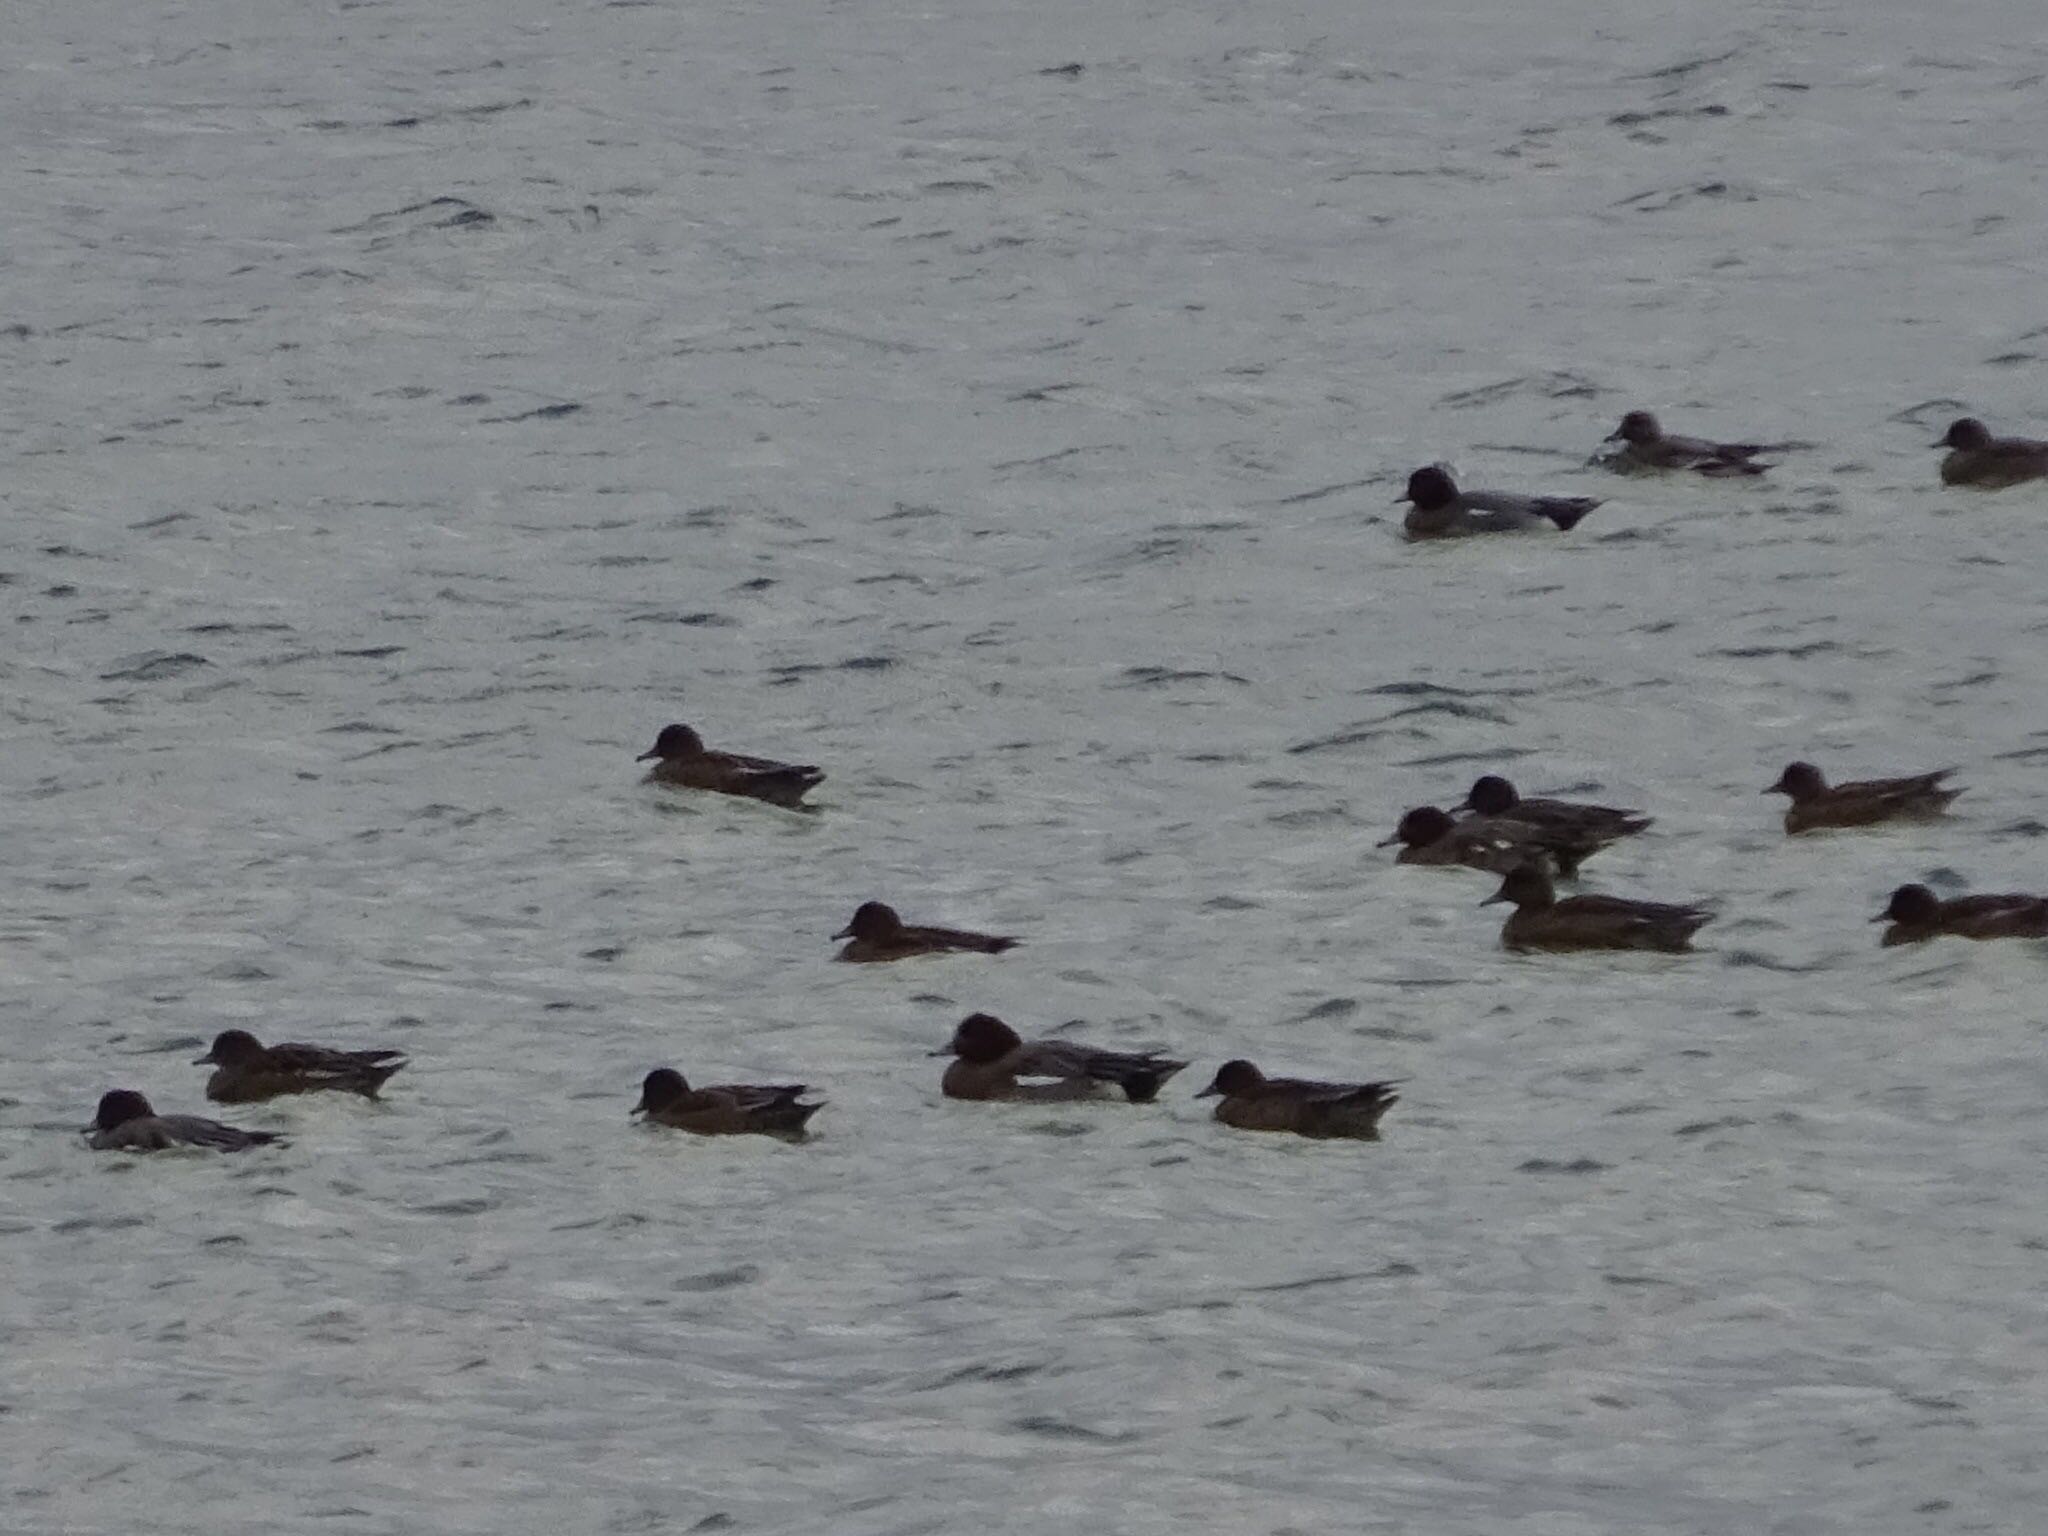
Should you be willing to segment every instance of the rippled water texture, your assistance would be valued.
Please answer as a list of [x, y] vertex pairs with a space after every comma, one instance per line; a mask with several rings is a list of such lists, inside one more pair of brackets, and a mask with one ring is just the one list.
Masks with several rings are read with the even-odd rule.
[[[0, 1144], [0, 1500], [9, 1532], [792, 1532], [2009, 1533], [2037, 1524], [2047, 1432], [2040, 945], [1878, 947], [1867, 918], [1902, 879], [1988, 890], [2042, 888], [2046, 494], [1944, 492], [1928, 442], [1966, 408], [2011, 431], [2045, 426], [2040, 17], [2028, 7], [1767, 6], [1184, 5], [195, 4], [151, 11], [95, 0], [9, 12], [3, 162], [7, 832]], [[1589, 888], [1723, 904], [1692, 958], [1509, 957], [1483, 876], [1395, 868], [1372, 846], [1407, 805], [1455, 798], [1481, 769], [1654, 812], [1653, 833], [1594, 861]], [[415, 1053], [382, 1107], [332, 1098], [235, 1111], [293, 1145], [232, 1158], [93, 1156], [71, 1132], [109, 1085], [201, 1109], [203, 1041], [226, 1028]], [[1152, 1111], [945, 1104], [928, 1051], [968, 1009], [1196, 1059]], [[1408, 1078], [1380, 1146], [1254, 1138], [1212, 1124], [1189, 1092], [1237, 1053], [1276, 1071]], [[702, 1078], [808, 1079], [830, 1098], [811, 1145], [689, 1141], [628, 1126], [640, 1074], [664, 1062]], [[1968, 792], [1946, 824], [1788, 842], [1762, 789], [1796, 755], [1847, 776], [1959, 764]], [[1611, 498], [1572, 535], [1408, 548], [1390, 503], [1411, 467], [1444, 455], [1473, 483]], [[677, 718], [721, 744], [825, 765], [817, 817], [644, 788], [631, 758]], [[1808, 441], [1762, 484], [1621, 481], [1584, 462], [1628, 405], [1692, 432]], [[871, 895], [919, 917], [1025, 935], [1010, 956], [842, 968], [826, 937]]]

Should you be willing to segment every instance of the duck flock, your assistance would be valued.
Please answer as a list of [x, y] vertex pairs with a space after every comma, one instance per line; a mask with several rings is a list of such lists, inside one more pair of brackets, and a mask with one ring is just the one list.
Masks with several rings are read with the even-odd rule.
[[[1484, 775], [1456, 807], [1412, 807], [1381, 846], [1398, 846], [1397, 863], [1495, 873], [1502, 883], [1482, 904], [1508, 903], [1501, 944], [1515, 951], [1684, 951], [1715, 914], [1711, 904], [1557, 892], [1593, 854], [1652, 825], [1638, 810], [1524, 796], [1503, 776]], [[1026, 1040], [1000, 1018], [980, 1011], [963, 1018], [937, 1056], [949, 1057], [939, 1089], [955, 1100], [1061, 1102], [1092, 1099], [1148, 1105], [1189, 1062], [1147, 1052], [1114, 1051], [1063, 1039]], [[1381, 1119], [1399, 1098], [1391, 1081], [1331, 1081], [1267, 1076], [1248, 1059], [1223, 1062], [1199, 1097], [1216, 1098], [1215, 1119], [1230, 1127], [1327, 1139], [1377, 1140]], [[243, 1029], [221, 1032], [197, 1064], [213, 1067], [204, 1091], [216, 1103], [241, 1104], [308, 1092], [337, 1091], [372, 1098], [408, 1061], [403, 1051], [262, 1043]], [[652, 1125], [705, 1135], [756, 1134], [800, 1140], [822, 1103], [804, 1083], [692, 1086], [680, 1072], [665, 1066], [646, 1073], [634, 1113]], [[1831, 784], [1812, 763], [1793, 762], [1763, 792], [1789, 798], [1784, 824], [1789, 835], [1941, 817], [1960, 792], [1949, 769]], [[1598, 499], [1461, 489], [1446, 466], [1432, 464], [1408, 477], [1404, 531], [1413, 539], [1571, 529], [1600, 505]], [[798, 812], [825, 775], [819, 768], [708, 748], [693, 726], [668, 724], [640, 760], [653, 762], [648, 781], [674, 789], [737, 796]], [[1886, 947], [1950, 936], [1977, 940], [2048, 937], [2048, 896], [1981, 893], [1945, 899], [1923, 884], [1906, 884], [1876, 916]], [[157, 1113], [145, 1094], [125, 1088], [105, 1092], [85, 1133], [93, 1149], [145, 1152], [181, 1147], [232, 1153], [281, 1141], [283, 1136], [191, 1115]], [[1623, 473], [1688, 473], [1713, 478], [1756, 477], [1772, 467], [1763, 456], [1797, 449], [1798, 443], [1725, 443], [1666, 433], [1653, 413], [1636, 409], [1607, 440], [1620, 446], [1600, 461]], [[1023, 942], [1017, 937], [906, 923], [889, 904], [867, 900], [836, 935], [841, 962], [876, 964], [944, 954], [1000, 955]], [[2048, 441], [1994, 436], [1981, 421], [1965, 417], [1939, 439], [1943, 483], [1995, 491], [2048, 476]]]

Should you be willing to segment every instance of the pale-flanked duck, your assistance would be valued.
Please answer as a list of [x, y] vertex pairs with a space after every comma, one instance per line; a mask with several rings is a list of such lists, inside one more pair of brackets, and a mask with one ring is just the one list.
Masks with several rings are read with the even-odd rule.
[[1646, 410], [1627, 411], [1617, 429], [1604, 441], [1623, 444], [1610, 458], [1610, 466], [1628, 472], [1683, 470], [1714, 478], [1761, 475], [1771, 466], [1753, 461], [1757, 455], [1779, 451], [1789, 444], [1725, 443], [1694, 437], [1665, 433], [1656, 415]]
[[1889, 924], [1881, 940], [1884, 947], [1921, 942], [1942, 936], [1954, 936], [1977, 940], [2048, 937], [2048, 897], [2023, 894], [1988, 894], [1942, 899], [1924, 884], [1908, 884], [1895, 889], [1885, 909], [1870, 920]]
[[1345, 1138], [1377, 1141], [1380, 1118], [1399, 1100], [1391, 1082], [1348, 1083], [1265, 1077], [1253, 1063], [1240, 1059], [1224, 1063], [1209, 1086], [1196, 1096], [1221, 1098], [1213, 1113], [1216, 1120], [1241, 1130], [1286, 1132], [1319, 1139]]
[[822, 782], [826, 774], [815, 766], [789, 764], [773, 760], [708, 749], [697, 731], [687, 724], [672, 724], [662, 728], [652, 749], [640, 756], [639, 761], [658, 760], [647, 776], [649, 781], [755, 799], [789, 809], [813, 809], [802, 802], [805, 794]]
[[[1048, 1102], [1120, 1097], [1132, 1103], [1151, 1103], [1166, 1080], [1188, 1063], [1148, 1053], [1118, 1052], [1062, 1040], [1024, 1040], [1008, 1024], [992, 1015], [978, 1012], [961, 1020], [947, 1047], [932, 1054], [955, 1057], [943, 1074], [941, 1087], [945, 1097], [967, 1100], [1016, 1100]], [[1046, 1081], [1019, 1082], [1026, 1078]]]
[[1981, 420], [1965, 417], [1953, 423], [1935, 446], [1951, 449], [1941, 462], [1940, 475], [1945, 484], [1997, 490], [2048, 476], [2048, 442], [2027, 438], [1994, 436]]
[[1957, 770], [1950, 768], [1912, 776], [1851, 782], [1830, 786], [1816, 765], [1797, 760], [1785, 768], [1778, 781], [1761, 793], [1787, 795], [1793, 801], [1783, 817], [1787, 833], [1796, 834], [1818, 829], [1857, 827], [1898, 820], [1922, 820], [1939, 816], [1962, 792], [1961, 787], [1947, 787], [1941, 783]]
[[1510, 950], [1643, 950], [1675, 952], [1689, 951], [1691, 936], [1715, 914], [1701, 904], [1665, 904], [1601, 895], [1581, 895], [1559, 900], [1548, 872], [1531, 863], [1508, 873], [1500, 889], [1481, 905], [1508, 902], [1516, 907], [1502, 928], [1502, 945]]
[[1019, 939], [940, 927], [905, 925], [894, 909], [878, 901], [863, 902], [845, 928], [833, 935], [834, 939], [851, 939], [835, 957], [842, 961], [861, 963], [888, 962], [916, 956], [953, 952], [1001, 953], [1017, 946]]
[[1404, 530], [1411, 540], [1554, 528], [1568, 531], [1600, 504], [1598, 498], [1539, 496], [1485, 490], [1461, 491], [1445, 466], [1435, 465], [1415, 470], [1409, 477], [1405, 494], [1396, 500], [1413, 504], [1404, 521]]
[[1593, 840], [1599, 847], [1646, 830], [1654, 821], [1635, 810], [1537, 797], [1523, 798], [1510, 781], [1500, 775], [1485, 775], [1476, 780], [1461, 807], [1479, 816], [1506, 822], [1519, 822], [1571, 837]]
[[800, 1084], [769, 1085], [729, 1084], [692, 1088], [679, 1072], [667, 1067], [650, 1071], [643, 1080], [642, 1098], [631, 1114], [644, 1116], [646, 1122], [704, 1135], [761, 1134], [797, 1139], [804, 1134], [807, 1120], [825, 1105], [823, 1101], [799, 1102], [808, 1085]]
[[194, 1062], [217, 1067], [205, 1086], [208, 1099], [225, 1103], [260, 1102], [277, 1096], [327, 1090], [351, 1092], [374, 1099], [385, 1080], [408, 1064], [404, 1052], [393, 1050], [339, 1050], [291, 1042], [265, 1047], [249, 1032], [234, 1028], [217, 1034], [208, 1053]]
[[279, 1133], [245, 1130], [201, 1117], [185, 1115], [157, 1115], [146, 1096], [131, 1089], [107, 1091], [99, 1101], [93, 1123], [83, 1128], [92, 1149], [148, 1152], [187, 1146], [207, 1150], [233, 1152], [283, 1141]]
[[1406, 811], [1393, 835], [1375, 845], [1379, 847], [1402, 845], [1396, 863], [1440, 867], [1460, 866], [1501, 874], [1533, 859], [1549, 859], [1564, 877], [1574, 877], [1581, 862], [1604, 845], [1600, 840], [1538, 825], [1483, 817], [1454, 818], [1440, 808], [1425, 806]]

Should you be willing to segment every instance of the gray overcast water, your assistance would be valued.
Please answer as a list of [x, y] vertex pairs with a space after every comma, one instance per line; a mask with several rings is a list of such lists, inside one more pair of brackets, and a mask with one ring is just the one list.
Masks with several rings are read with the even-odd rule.
[[[2048, 1463], [2043, 945], [1880, 948], [1868, 918], [1904, 879], [1984, 890], [2044, 888], [2048, 491], [1946, 492], [1929, 442], [1966, 409], [2009, 431], [2048, 427], [2043, 24], [2031, 4], [1523, 4], [769, 4], [35, 0], [0, 20], [0, 292], [8, 895], [0, 919], [0, 1528], [54, 1533], [1411, 1533], [1415, 1536], [1843, 1536], [2037, 1530]], [[1587, 889], [1722, 904], [1692, 957], [1511, 957], [1485, 875], [1396, 868], [1375, 840], [1484, 770], [1653, 812], [1656, 828], [1591, 864]], [[380, 1107], [332, 1096], [218, 1113], [293, 1139], [240, 1157], [92, 1155], [73, 1132], [111, 1085], [203, 1111], [203, 1042], [222, 1029], [415, 1053]], [[968, 1010], [1194, 1058], [1153, 1109], [947, 1104], [926, 1055]], [[1233, 1054], [1280, 1072], [1408, 1078], [1379, 1146], [1231, 1133], [1190, 1094]], [[682, 1139], [628, 1125], [641, 1074], [667, 1062], [700, 1079], [809, 1080], [830, 1098], [810, 1145]], [[1788, 842], [1764, 786], [1796, 755], [1846, 777], [1959, 764], [1967, 792], [1947, 823]], [[1471, 484], [1610, 498], [1572, 534], [1406, 546], [1392, 501], [1412, 467], [1445, 456]], [[633, 759], [664, 722], [829, 770], [816, 817], [645, 787]], [[1622, 480], [1585, 460], [1631, 405], [1681, 431], [1805, 440], [1761, 483]], [[1007, 956], [837, 967], [829, 938], [862, 898], [1027, 939]]]

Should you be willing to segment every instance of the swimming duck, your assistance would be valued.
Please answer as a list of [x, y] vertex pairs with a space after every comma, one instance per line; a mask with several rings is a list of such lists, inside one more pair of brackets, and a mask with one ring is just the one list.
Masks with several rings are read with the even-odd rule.
[[1763, 473], [1771, 466], [1753, 462], [1754, 456], [1786, 446], [1755, 443], [1722, 443], [1694, 437], [1666, 434], [1654, 414], [1643, 409], [1626, 412], [1618, 428], [1604, 441], [1624, 444], [1608, 462], [1617, 469], [1640, 471], [1687, 470], [1709, 477], [1755, 476]]
[[995, 954], [1014, 948], [1020, 941], [1013, 937], [989, 935], [940, 927], [905, 925], [893, 908], [879, 901], [863, 902], [845, 928], [833, 935], [834, 939], [851, 939], [838, 954], [838, 960], [859, 963], [887, 962], [927, 954], [966, 951]]
[[1581, 862], [1604, 845], [1598, 839], [1528, 823], [1473, 816], [1459, 821], [1439, 808], [1424, 806], [1406, 811], [1393, 835], [1375, 846], [1403, 845], [1396, 863], [1430, 866], [1461, 866], [1502, 874], [1532, 859], [1550, 859], [1565, 878], [1574, 877]]
[[1785, 768], [1779, 780], [1762, 792], [1787, 794], [1793, 802], [1783, 818], [1787, 833], [1797, 834], [1816, 829], [1862, 826], [1903, 819], [1926, 819], [1941, 814], [1963, 790], [1943, 786], [1941, 782], [1956, 771], [1952, 768], [1906, 777], [1849, 782], [1830, 787], [1816, 765], [1795, 761]]
[[2023, 894], [1985, 894], [1943, 900], [1924, 884], [1908, 884], [1895, 889], [1886, 908], [1870, 920], [1890, 923], [1881, 940], [1883, 947], [1919, 942], [1945, 935], [1981, 940], [2009, 937], [2048, 938], [2048, 898]]
[[1221, 1097], [1213, 1118], [1240, 1130], [1288, 1132], [1317, 1139], [1345, 1138], [1377, 1141], [1379, 1120], [1399, 1099], [1390, 1082], [1348, 1083], [1265, 1077], [1253, 1063], [1240, 1059], [1224, 1063], [1209, 1086], [1196, 1097]]
[[815, 766], [801, 765], [707, 749], [697, 731], [685, 724], [670, 724], [661, 730], [654, 745], [637, 760], [659, 759], [648, 775], [648, 781], [751, 798], [791, 809], [812, 809], [802, 803], [805, 794], [824, 780], [825, 774]]
[[205, 1086], [208, 1099], [225, 1103], [257, 1102], [278, 1096], [324, 1090], [350, 1091], [374, 1099], [383, 1083], [408, 1063], [403, 1052], [392, 1050], [337, 1050], [291, 1042], [266, 1048], [247, 1031], [232, 1029], [217, 1034], [208, 1053], [194, 1062], [217, 1067]]
[[1413, 503], [1404, 521], [1404, 530], [1411, 539], [1464, 536], [1483, 533], [1524, 531], [1554, 527], [1567, 531], [1602, 503], [1597, 499], [1578, 497], [1545, 497], [1493, 491], [1461, 491], [1446, 468], [1438, 464], [1415, 470], [1408, 479], [1406, 493], [1396, 501]]
[[1599, 847], [1647, 829], [1654, 820], [1634, 810], [1542, 798], [1521, 798], [1512, 783], [1500, 775], [1485, 775], [1476, 780], [1461, 807], [1479, 816], [1507, 822], [1518, 822], [1570, 836], [1594, 840]]
[[640, 1102], [630, 1114], [645, 1116], [647, 1122], [704, 1135], [763, 1134], [795, 1138], [803, 1136], [807, 1120], [825, 1105], [821, 1102], [798, 1102], [807, 1089], [805, 1084], [773, 1085], [729, 1084], [692, 1089], [680, 1073], [668, 1067], [647, 1073]]
[[1581, 895], [1559, 900], [1547, 871], [1531, 863], [1508, 873], [1499, 891], [1481, 905], [1510, 901], [1516, 908], [1502, 928], [1502, 945], [1508, 949], [1561, 951], [1603, 949], [1679, 952], [1690, 949], [1690, 937], [1714, 915], [1699, 904], [1664, 904], [1600, 895]]
[[99, 1101], [93, 1123], [83, 1128], [92, 1149], [146, 1152], [185, 1146], [232, 1152], [282, 1141], [278, 1133], [245, 1130], [201, 1117], [182, 1115], [158, 1115], [143, 1094], [130, 1090], [115, 1090], [105, 1093]]
[[[1026, 1100], [1044, 1102], [1120, 1096], [1132, 1103], [1152, 1103], [1163, 1083], [1188, 1063], [1145, 1053], [1116, 1052], [1068, 1041], [1042, 1039], [1026, 1042], [1005, 1022], [987, 1013], [974, 1013], [960, 1021], [947, 1048], [932, 1054], [954, 1056], [940, 1084], [945, 1097], [967, 1100]], [[1018, 1078], [1049, 1078], [1050, 1082], [1019, 1084]]]
[[1993, 435], [1982, 421], [1965, 417], [1953, 423], [1944, 436], [1933, 446], [1950, 448], [1939, 469], [1943, 483], [1995, 490], [2048, 476], [2048, 442], [2018, 437], [2000, 438]]

